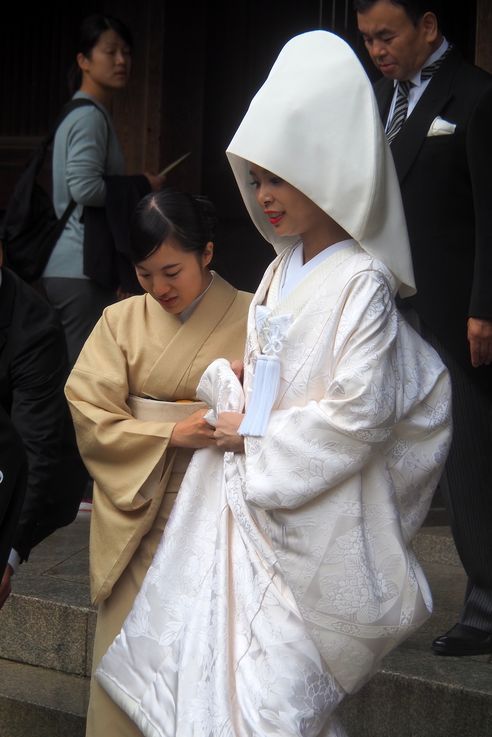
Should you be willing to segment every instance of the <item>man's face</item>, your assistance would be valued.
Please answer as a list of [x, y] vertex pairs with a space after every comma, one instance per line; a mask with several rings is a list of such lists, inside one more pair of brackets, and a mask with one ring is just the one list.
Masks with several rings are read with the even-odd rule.
[[429, 12], [424, 14], [415, 26], [402, 7], [394, 4], [389, 0], [378, 0], [367, 12], [357, 14], [358, 26], [372, 60], [385, 77], [396, 80], [408, 80], [421, 68], [428, 57], [437, 46], [437, 41], [439, 33], [435, 16]]

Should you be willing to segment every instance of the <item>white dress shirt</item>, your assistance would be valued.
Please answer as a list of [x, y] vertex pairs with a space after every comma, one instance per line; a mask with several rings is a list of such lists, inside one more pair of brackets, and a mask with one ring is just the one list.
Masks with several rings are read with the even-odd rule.
[[[412, 112], [431, 80], [431, 78], [421, 81], [421, 72], [423, 68], [434, 63], [447, 51], [449, 44], [444, 37], [438, 49], [431, 54], [427, 59], [421, 69], [409, 80], [412, 84], [409, 91], [409, 97], [407, 113], [407, 118]], [[386, 124], [386, 132], [392, 120], [397, 96], [397, 89], [398, 81], [394, 79], [394, 93]]]

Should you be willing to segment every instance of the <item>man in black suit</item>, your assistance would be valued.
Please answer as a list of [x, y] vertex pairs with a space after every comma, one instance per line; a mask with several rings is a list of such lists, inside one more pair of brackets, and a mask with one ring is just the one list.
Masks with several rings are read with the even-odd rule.
[[[2, 580], [10, 553], [25, 493], [27, 472], [27, 460], [23, 444], [7, 414], [0, 405], [0, 581]], [[4, 586], [0, 586], [0, 609], [10, 592], [10, 588], [7, 578], [11, 579], [8, 573]]]
[[[80, 498], [73, 499], [71, 477], [60, 473], [60, 454], [65, 421], [68, 415], [63, 389], [67, 373], [67, 358], [63, 331], [54, 310], [37, 292], [8, 269], [0, 268], [0, 407], [2, 413], [8, 415], [23, 444], [28, 462], [27, 487], [20, 517], [14, 533], [8, 562], [0, 588], [0, 605], [10, 591], [10, 578], [18, 562], [28, 559], [30, 549], [59, 527], [72, 521], [76, 515]], [[3, 259], [2, 248], [0, 243], [0, 267]], [[9, 533], [13, 533], [13, 519], [12, 515]]]
[[441, 33], [432, 0], [354, 0], [358, 23], [368, 52], [383, 76], [374, 87], [398, 174], [409, 231], [418, 294], [401, 304], [404, 312], [416, 311], [421, 332], [436, 348], [449, 368], [453, 384], [454, 439], [442, 485], [447, 498], [455, 542], [469, 580], [464, 607], [457, 625], [433, 642], [433, 649], [438, 654], [465, 655], [492, 653], [492, 365], [492, 141], [492, 76], [465, 62], [456, 49], [451, 47]]

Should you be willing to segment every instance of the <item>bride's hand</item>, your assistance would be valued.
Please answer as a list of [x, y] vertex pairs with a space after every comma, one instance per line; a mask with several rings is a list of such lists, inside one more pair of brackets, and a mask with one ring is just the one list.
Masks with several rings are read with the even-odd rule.
[[240, 453], [244, 453], [244, 440], [242, 436], [238, 435], [237, 431], [244, 417], [243, 413], [231, 412], [223, 412], [219, 414], [214, 435], [217, 447], [224, 451], [230, 451]]

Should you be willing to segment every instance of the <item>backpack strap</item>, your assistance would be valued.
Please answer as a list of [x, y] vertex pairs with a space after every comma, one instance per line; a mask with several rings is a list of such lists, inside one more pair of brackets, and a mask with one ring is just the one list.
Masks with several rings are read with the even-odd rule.
[[109, 128], [107, 117], [103, 110], [93, 101], [87, 98], [79, 98], [70, 100], [66, 103], [64, 105], [62, 109], [50, 131], [43, 141], [43, 145], [47, 147], [51, 144], [58, 128], [66, 117], [74, 110], [78, 108], [90, 106], [98, 108], [105, 118], [106, 124]]

